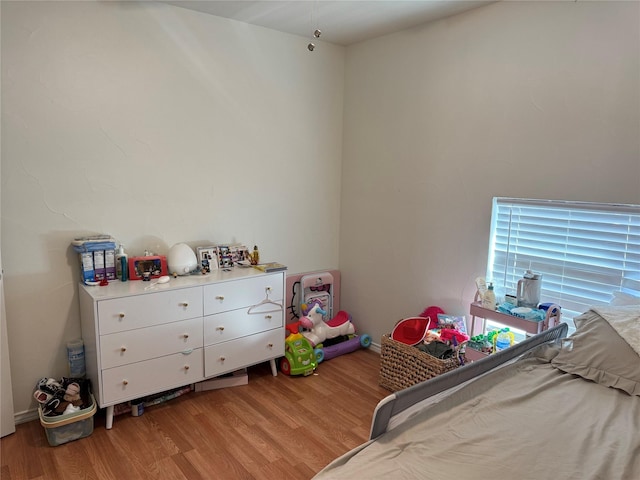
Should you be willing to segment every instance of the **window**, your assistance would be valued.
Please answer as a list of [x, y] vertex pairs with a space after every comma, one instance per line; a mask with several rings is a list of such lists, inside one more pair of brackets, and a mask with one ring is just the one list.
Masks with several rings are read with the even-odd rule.
[[624, 205], [504, 198], [494, 198], [493, 203], [487, 279], [493, 282], [498, 292], [515, 294], [518, 281], [528, 268], [542, 275], [541, 301], [556, 303], [562, 307], [563, 319], [568, 320], [588, 310], [590, 306], [608, 304], [614, 291], [622, 291], [636, 296], [640, 295], [640, 205]]

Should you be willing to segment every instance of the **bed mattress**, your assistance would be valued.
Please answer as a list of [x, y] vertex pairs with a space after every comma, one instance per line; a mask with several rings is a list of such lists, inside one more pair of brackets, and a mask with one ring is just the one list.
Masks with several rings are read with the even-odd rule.
[[375, 478], [386, 479], [560, 479], [640, 479], [640, 397], [559, 369], [551, 363], [561, 347], [544, 345], [522, 358], [462, 387], [388, 432], [335, 460], [314, 478], [319, 479]]

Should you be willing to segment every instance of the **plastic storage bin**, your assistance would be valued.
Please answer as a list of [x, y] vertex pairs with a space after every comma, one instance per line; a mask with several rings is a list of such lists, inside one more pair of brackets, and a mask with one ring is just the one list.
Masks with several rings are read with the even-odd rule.
[[44, 427], [48, 442], [52, 446], [56, 446], [89, 436], [93, 431], [93, 417], [97, 410], [95, 399], [91, 394], [92, 405], [80, 411], [53, 417], [44, 416], [41, 407], [39, 407], [40, 424]]

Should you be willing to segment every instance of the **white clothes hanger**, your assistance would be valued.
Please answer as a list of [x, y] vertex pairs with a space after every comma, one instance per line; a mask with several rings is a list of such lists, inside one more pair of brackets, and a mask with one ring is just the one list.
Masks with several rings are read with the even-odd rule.
[[[247, 311], [247, 314], [256, 314], [273, 313], [282, 311], [283, 305], [279, 303], [273, 301], [269, 299], [269, 295], [270, 287], [266, 287], [265, 290], [265, 298], [260, 302], [252, 306], [251, 305]], [[262, 310], [257, 312], [253, 310], [264, 305], [273, 305], [277, 307], [277, 308], [269, 310]]]

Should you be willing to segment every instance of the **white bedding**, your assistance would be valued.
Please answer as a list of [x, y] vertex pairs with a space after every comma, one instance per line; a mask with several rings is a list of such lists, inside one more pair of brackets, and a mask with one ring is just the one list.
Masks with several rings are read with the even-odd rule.
[[640, 356], [640, 306], [632, 305], [633, 306], [603, 307], [595, 307], [592, 309], [605, 319], [632, 348]]

